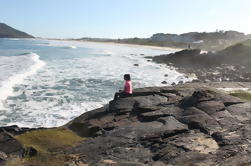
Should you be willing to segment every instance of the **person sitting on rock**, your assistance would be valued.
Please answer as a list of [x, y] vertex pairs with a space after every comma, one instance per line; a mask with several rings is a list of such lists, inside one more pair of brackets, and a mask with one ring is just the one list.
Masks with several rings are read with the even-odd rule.
[[115, 100], [120, 97], [120, 98], [132, 96], [132, 86], [130, 74], [125, 74], [124, 77], [125, 82], [124, 85], [124, 90], [120, 90], [119, 92], [115, 93], [114, 100]]

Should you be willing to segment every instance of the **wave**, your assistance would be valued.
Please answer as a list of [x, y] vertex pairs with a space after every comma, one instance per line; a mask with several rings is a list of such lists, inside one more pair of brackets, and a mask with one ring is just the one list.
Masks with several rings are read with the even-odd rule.
[[[28, 54], [23, 54], [26, 56], [30, 56], [30, 57], [34, 63], [34, 64], [29, 67], [28, 69], [21, 73], [16, 74], [11, 76], [6, 80], [2, 82], [0, 89], [0, 110], [3, 109], [4, 109], [3, 101], [7, 99], [7, 97], [12, 95], [14, 94], [13, 89], [14, 86], [18, 84], [21, 84], [25, 79], [26, 78], [32, 75], [36, 74], [37, 71], [45, 65], [45, 62], [39, 59], [40, 57], [36, 53], [32, 53], [32, 52]], [[16, 63], [20, 63], [22, 62], [18, 62]]]
[[22, 39], [16, 38], [7, 38], [5, 39], [16, 41], [20, 40]]
[[73, 49], [78, 48], [75, 46], [68, 46]]
[[68, 49], [76, 49], [78, 47], [74, 46], [64, 46], [61, 48]]

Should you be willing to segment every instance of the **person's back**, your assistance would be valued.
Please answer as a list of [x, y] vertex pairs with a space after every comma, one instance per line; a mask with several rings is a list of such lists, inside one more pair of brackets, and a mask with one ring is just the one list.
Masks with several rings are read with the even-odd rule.
[[126, 80], [124, 86], [124, 92], [130, 94], [132, 94], [132, 85], [131, 80]]
[[124, 82], [124, 87], [123, 91], [122, 91], [115, 93], [114, 100], [115, 100], [119, 97], [127, 97], [131, 96], [133, 92], [132, 88], [132, 84], [130, 74], [125, 74], [124, 76], [125, 84]]

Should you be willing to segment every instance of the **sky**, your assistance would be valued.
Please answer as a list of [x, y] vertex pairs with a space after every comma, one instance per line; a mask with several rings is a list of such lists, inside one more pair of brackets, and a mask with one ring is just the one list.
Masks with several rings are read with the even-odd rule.
[[20, 30], [24, 31], [37, 37], [56, 38], [79, 38], [83, 37], [110, 38], [149, 37], [153, 34], [158, 33], [175, 33], [179, 34], [183, 33], [196, 31], [201, 32], [210, 32], [218, 30], [236, 30], [247, 34], [251, 34], [251, 23], [250, 19], [251, 13], [251, 0], [0, 0], [0, 21]]

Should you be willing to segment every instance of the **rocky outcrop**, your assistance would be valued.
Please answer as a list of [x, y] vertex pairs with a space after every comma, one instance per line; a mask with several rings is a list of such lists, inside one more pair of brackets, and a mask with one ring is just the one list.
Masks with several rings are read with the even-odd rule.
[[250, 141], [251, 137], [251, 103], [207, 87], [202, 87], [192, 84], [185, 84], [173, 88], [169, 87], [136, 89], [132, 97], [120, 98], [103, 107], [83, 114], [66, 125], [70, 129], [79, 135], [88, 139], [69, 149], [65, 153], [69, 155], [78, 155], [78, 162], [93, 165], [135, 165], [139, 166], [148, 165], [159, 166], [164, 165], [187, 166], [185, 165], [208, 166], [222, 165], [225, 166], [233, 165], [238, 166], [243, 166], [251, 163], [251, 145]]
[[22, 144], [12, 136], [23, 133], [29, 130], [30, 129], [24, 128], [23, 129], [16, 126], [10, 126], [8, 127], [0, 127], [0, 165], [4, 164], [4, 163], [8, 158], [9, 157], [14, 155], [21, 156], [24, 154], [25, 150]]
[[26, 33], [15, 29], [3, 23], [0, 23], [0, 38], [34, 38], [34, 37]]
[[217, 52], [213, 53], [212, 52], [204, 53], [198, 49], [189, 49], [180, 51], [166, 55], [163, 55], [151, 57], [146, 58], [151, 58], [154, 62], [167, 64], [169, 66], [173, 66], [177, 68], [180, 72], [188, 74], [195, 73], [199, 80], [205, 81], [209, 80], [214, 82], [223, 81], [246, 82], [251, 82], [251, 59], [250, 55], [251, 51], [251, 40], [247, 40], [247, 41], [233, 45], [227, 48]]

